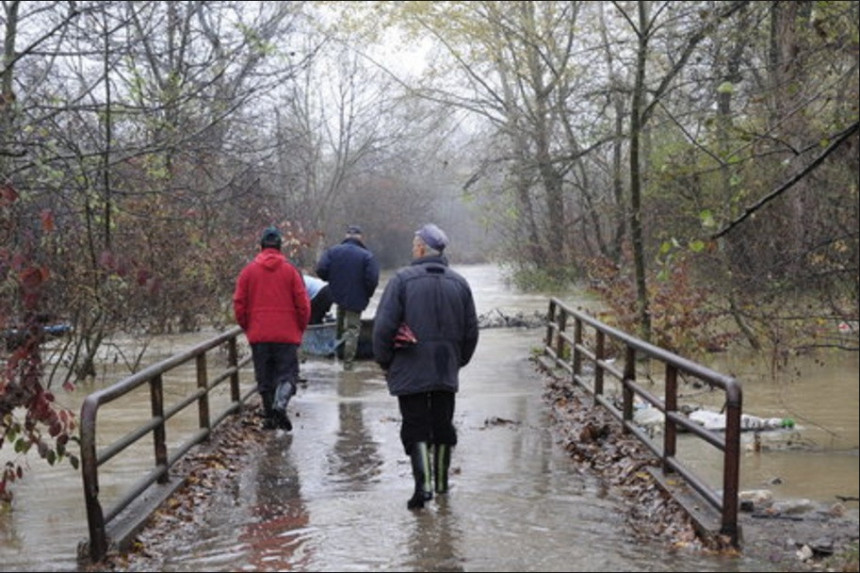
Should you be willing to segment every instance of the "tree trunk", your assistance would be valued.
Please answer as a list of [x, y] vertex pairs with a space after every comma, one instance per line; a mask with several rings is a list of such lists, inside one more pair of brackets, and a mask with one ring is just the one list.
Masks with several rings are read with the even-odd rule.
[[640, 143], [642, 135], [642, 120], [645, 103], [645, 71], [648, 46], [647, 19], [647, 2], [641, 0], [638, 4], [639, 14], [639, 23], [636, 74], [630, 116], [630, 195], [631, 206], [629, 224], [632, 242], [637, 300], [637, 312], [641, 338], [646, 341], [651, 341], [651, 321], [647, 285], [641, 209]]

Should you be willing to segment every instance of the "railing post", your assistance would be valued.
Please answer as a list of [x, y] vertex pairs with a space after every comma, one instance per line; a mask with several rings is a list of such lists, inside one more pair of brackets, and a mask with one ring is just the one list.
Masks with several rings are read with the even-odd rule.
[[677, 393], [678, 389], [677, 381], [678, 377], [678, 369], [673, 365], [667, 363], [665, 375], [665, 391], [664, 402], [665, 406], [664, 417], [664, 439], [662, 468], [664, 473], [670, 473], [671, 469], [666, 462], [668, 458], [674, 457], [676, 453], [677, 429], [675, 422], [670, 420], [668, 413], [677, 411], [678, 407]]
[[554, 348], [554, 330], [557, 305], [556, 300], [551, 298], [549, 302], [545, 340], [545, 346], [548, 348]]
[[[155, 459], [155, 467], [162, 466], [167, 467], [168, 461], [168, 456], [166, 444], [166, 426], [164, 418], [164, 409], [163, 378], [160, 373], [151, 379], [149, 383], [150, 389], [152, 416], [159, 421], [153, 430], [154, 451]], [[166, 483], [168, 480], [168, 472], [164, 472], [157, 479], [158, 483]]]
[[233, 372], [230, 377], [230, 387], [231, 401], [235, 403], [240, 403], [241, 397], [240, 384], [240, 380], [238, 368], [238, 360], [237, 337], [235, 336], [228, 340], [228, 358], [229, 366]]
[[[209, 395], [207, 391], [203, 391], [198, 399], [199, 417], [199, 428], [210, 429]], [[197, 382], [198, 389], [206, 390], [208, 384], [207, 367], [207, 362], [206, 353], [201, 353], [196, 358]]]
[[567, 321], [567, 310], [562, 306], [557, 313], [556, 321], [557, 327], [555, 352], [559, 360], [564, 360], [564, 351], [566, 342], [564, 336], [561, 335], [566, 331]]
[[624, 434], [631, 433], [627, 425], [633, 418], [633, 404], [634, 392], [629, 383], [636, 381], [636, 350], [627, 344], [625, 355], [624, 378], [622, 385], [622, 396], [623, 400], [622, 409], [622, 418], [624, 422], [622, 425]]
[[733, 545], [738, 545], [738, 526], [737, 521], [738, 507], [740, 452], [740, 423], [742, 411], [742, 394], [740, 386], [732, 379], [726, 386], [726, 422], [722, 506], [722, 533], [730, 537]]
[[595, 406], [597, 403], [597, 396], [604, 394], [604, 368], [599, 364], [605, 360], [605, 335], [603, 331], [597, 329], [595, 336], [595, 362], [594, 385], [594, 392]]
[[580, 350], [583, 340], [583, 332], [582, 321], [575, 317], [574, 318], [574, 331], [573, 344], [571, 349], [572, 355], [572, 371], [575, 376], [580, 376], [582, 372], [582, 356]]
[[98, 402], [88, 397], [84, 401], [81, 410], [81, 428], [80, 432], [81, 466], [85, 502], [89, 532], [88, 556], [94, 562], [100, 561], [107, 554], [107, 536], [103, 510], [99, 498], [98, 465], [96, 446], [96, 419], [98, 408]]

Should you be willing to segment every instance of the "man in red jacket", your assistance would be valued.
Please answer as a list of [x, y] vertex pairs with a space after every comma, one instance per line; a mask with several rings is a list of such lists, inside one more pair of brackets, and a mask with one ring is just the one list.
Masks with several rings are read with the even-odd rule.
[[265, 429], [281, 428], [289, 431], [293, 428], [285, 409], [295, 391], [299, 369], [298, 352], [310, 315], [310, 303], [301, 274], [281, 253], [282, 235], [276, 227], [268, 227], [262, 234], [259, 254], [239, 273], [233, 298], [234, 315], [238, 324], [244, 331], [251, 348], [257, 386], [263, 402]]

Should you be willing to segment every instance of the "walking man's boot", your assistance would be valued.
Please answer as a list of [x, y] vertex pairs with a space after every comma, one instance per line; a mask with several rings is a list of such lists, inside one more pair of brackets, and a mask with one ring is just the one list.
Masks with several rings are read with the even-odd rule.
[[448, 492], [448, 477], [451, 455], [451, 446], [447, 444], [434, 444], [434, 462], [433, 467], [435, 486], [435, 492], [438, 494], [444, 494]]
[[294, 381], [280, 383], [274, 394], [274, 401], [272, 409], [272, 417], [276, 428], [283, 429], [287, 431], [292, 431], [292, 424], [287, 413], [287, 408], [292, 396], [296, 394], [296, 386]]
[[407, 501], [407, 508], [411, 510], [424, 507], [425, 502], [431, 500], [433, 496], [431, 479], [431, 468], [428, 444], [425, 442], [419, 442], [414, 444], [410, 455], [412, 464], [413, 475], [415, 482], [415, 490], [413, 496]]
[[264, 392], [261, 392], [261, 396], [263, 407], [263, 416], [262, 429], [276, 429], [278, 425], [273, 412], [274, 395], [274, 391], [268, 391]]

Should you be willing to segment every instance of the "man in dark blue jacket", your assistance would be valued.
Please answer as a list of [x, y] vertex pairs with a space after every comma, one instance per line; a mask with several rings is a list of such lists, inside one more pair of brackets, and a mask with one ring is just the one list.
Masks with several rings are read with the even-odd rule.
[[459, 370], [471, 361], [478, 342], [478, 321], [470, 285], [461, 275], [450, 269], [443, 252], [448, 243], [447, 235], [434, 224], [427, 224], [417, 231], [413, 240], [411, 265], [398, 271], [386, 286], [376, 312], [373, 333], [374, 359], [385, 371], [390, 394], [397, 397], [402, 419], [400, 437], [406, 454], [411, 458], [416, 491], [406, 504], [409, 509], [422, 508], [433, 496], [433, 481], [437, 495], [448, 491], [448, 472], [452, 448], [457, 444], [457, 434], [453, 422], [455, 395], [459, 388]]
[[344, 340], [343, 357], [344, 370], [352, 370], [356, 356], [361, 325], [361, 314], [367, 307], [378, 285], [379, 279], [379, 267], [374, 255], [364, 244], [362, 231], [358, 226], [352, 225], [347, 228], [346, 236], [341, 243], [326, 250], [318, 262], [316, 269], [317, 276], [323, 280], [328, 282], [332, 297], [337, 307], [337, 334]]

